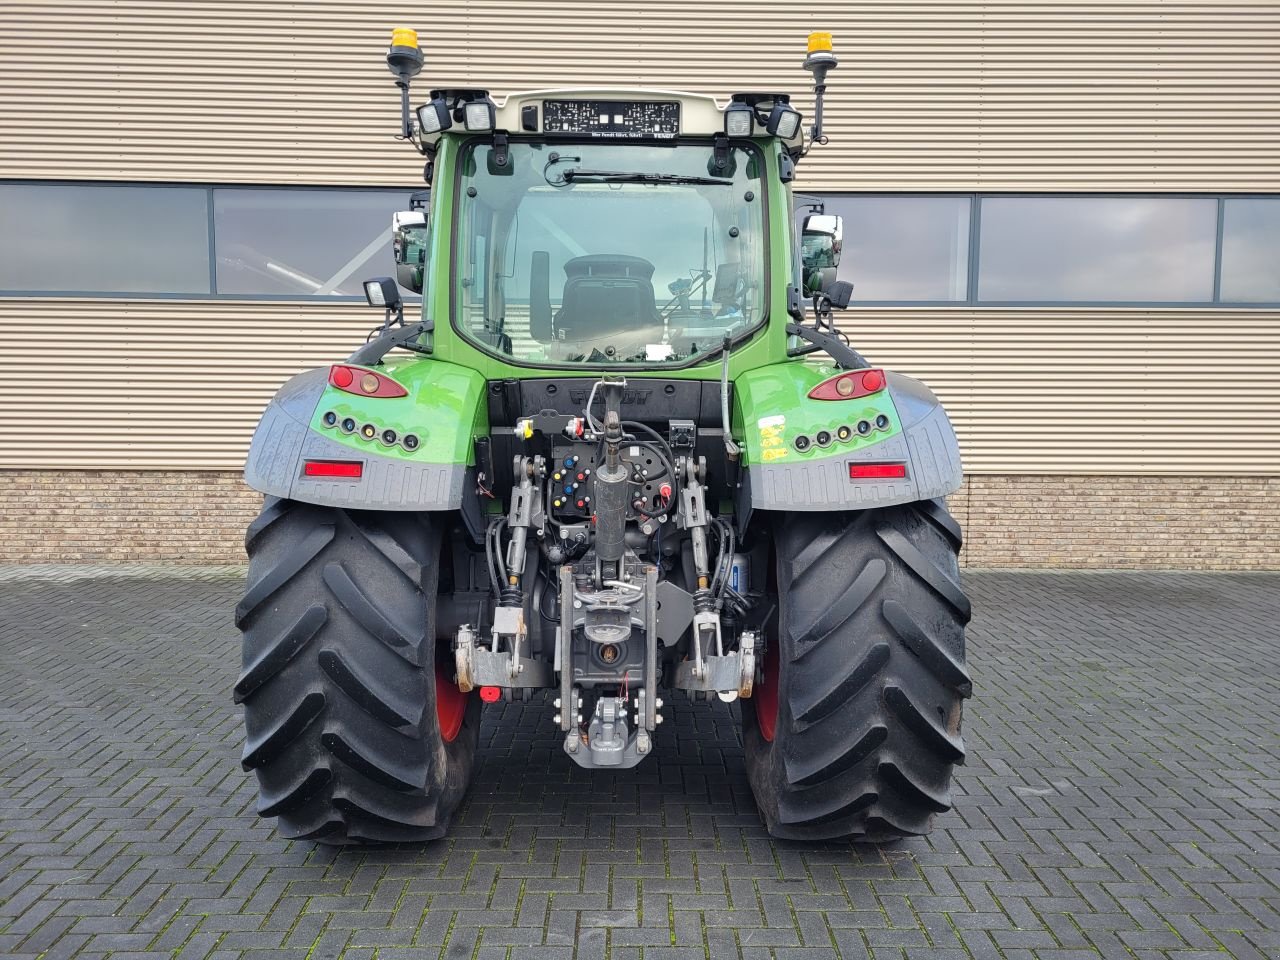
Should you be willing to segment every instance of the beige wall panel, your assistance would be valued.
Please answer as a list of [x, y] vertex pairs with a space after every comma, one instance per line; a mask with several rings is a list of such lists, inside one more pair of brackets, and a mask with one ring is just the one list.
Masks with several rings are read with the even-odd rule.
[[798, 68], [808, 30], [834, 30], [842, 65], [833, 77], [827, 127], [832, 143], [803, 163], [801, 185], [810, 189], [1275, 191], [1280, 188], [1280, 4], [1273, 2], [923, 2], [787, 3], [741, 0], [729, 5], [659, 2], [582, 4], [480, 0], [465, 3], [238, 0], [167, 2], [163, 0], [44, 0], [4, 4], [0, 19], [0, 177], [393, 185], [413, 185], [420, 167], [412, 151], [391, 139], [398, 126], [398, 99], [381, 59], [393, 24], [419, 27], [428, 60], [419, 91], [448, 82], [487, 86], [497, 94], [532, 87], [600, 82], [675, 87], [723, 95], [738, 89], [789, 89], [808, 110], [807, 75]]
[[[1093, 309], [1073, 310], [893, 308], [854, 311], [843, 318], [853, 341], [872, 360], [924, 380], [940, 395], [955, 421], [970, 473], [1017, 473], [1241, 474], [1280, 475], [1280, 313], [1274, 311]], [[278, 386], [295, 372], [345, 356], [381, 317], [361, 304], [0, 299], [0, 468], [64, 468], [237, 469], [261, 410]]]

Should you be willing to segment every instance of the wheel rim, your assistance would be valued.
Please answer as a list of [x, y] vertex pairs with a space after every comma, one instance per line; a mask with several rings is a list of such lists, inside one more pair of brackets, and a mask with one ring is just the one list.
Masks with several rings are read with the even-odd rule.
[[452, 742], [461, 730], [465, 717], [467, 705], [467, 695], [462, 692], [447, 673], [441, 663], [436, 663], [436, 706], [438, 722], [442, 738], [446, 742]]
[[779, 700], [779, 672], [778, 639], [774, 638], [774, 642], [770, 644], [765, 656], [762, 682], [757, 688], [754, 696], [757, 721], [760, 732], [764, 739], [770, 743], [774, 740]]

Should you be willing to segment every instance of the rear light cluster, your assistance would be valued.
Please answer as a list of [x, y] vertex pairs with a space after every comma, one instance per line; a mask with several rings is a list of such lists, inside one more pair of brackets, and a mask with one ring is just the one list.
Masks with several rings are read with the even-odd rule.
[[810, 399], [833, 401], [856, 399], [878, 393], [886, 387], [886, 378], [882, 369], [869, 369], [844, 372], [821, 382], [811, 389], [808, 394]]
[[406, 388], [385, 375], [365, 368], [338, 364], [331, 366], [329, 380], [330, 385], [345, 392], [359, 396], [383, 398], [392, 398], [408, 396]]
[[834, 431], [820, 430], [812, 436], [804, 435], [797, 436], [793, 442], [796, 450], [804, 453], [815, 445], [822, 448], [830, 447], [833, 442], [847, 443], [856, 438], [867, 438], [874, 432], [889, 429], [891, 422], [888, 416], [882, 413], [876, 416], [874, 420], [862, 419], [853, 424], [840, 425]]
[[394, 446], [398, 443], [406, 450], [410, 452], [416, 451], [421, 443], [419, 437], [412, 433], [401, 435], [391, 428], [383, 428], [371, 423], [358, 424], [355, 419], [348, 416], [340, 418], [335, 411], [327, 411], [321, 419], [325, 426], [338, 429], [343, 433], [355, 435], [367, 441], [378, 441], [387, 446]]

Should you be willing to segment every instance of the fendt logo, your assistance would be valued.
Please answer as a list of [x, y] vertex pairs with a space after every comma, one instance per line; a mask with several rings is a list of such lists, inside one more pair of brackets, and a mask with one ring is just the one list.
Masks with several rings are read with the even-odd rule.
[[[622, 395], [621, 403], [625, 405], [645, 405], [652, 392], [652, 388], [630, 388], [625, 390]], [[579, 405], [585, 405], [590, 395], [589, 391], [585, 389], [571, 389], [569, 392], [572, 403]]]

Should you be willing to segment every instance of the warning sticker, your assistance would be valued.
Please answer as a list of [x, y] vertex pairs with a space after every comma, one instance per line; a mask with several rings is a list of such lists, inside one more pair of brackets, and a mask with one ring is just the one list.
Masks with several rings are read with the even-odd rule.
[[761, 452], [761, 459], [766, 462], [779, 460], [788, 455], [784, 435], [786, 419], [784, 415], [774, 415], [758, 419], [758, 424]]

